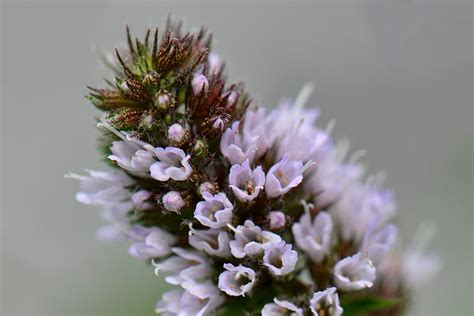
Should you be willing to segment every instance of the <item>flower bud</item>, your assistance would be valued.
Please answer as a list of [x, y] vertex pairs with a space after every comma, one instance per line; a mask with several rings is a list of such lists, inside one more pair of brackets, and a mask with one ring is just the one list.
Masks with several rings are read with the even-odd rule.
[[206, 181], [208, 182], [201, 183], [199, 187], [199, 192], [201, 195], [205, 192], [208, 192], [214, 194], [218, 192], [219, 191], [218, 188], [217, 184], [213, 183]]
[[193, 151], [197, 156], [201, 156], [206, 154], [208, 151], [208, 147], [207, 143], [203, 140], [202, 139], [198, 139], [195, 143], [193, 147]]
[[163, 196], [162, 201], [164, 206], [166, 210], [173, 212], [177, 212], [177, 213], [185, 206], [185, 202], [180, 193], [176, 191], [171, 191], [169, 192]]
[[228, 94], [226, 108], [229, 108], [233, 106], [238, 99], [240, 94], [234, 91], [233, 91]]
[[214, 53], [210, 53], [208, 58], [209, 70], [210, 73], [212, 74], [216, 74], [219, 72], [223, 65], [218, 55]]
[[280, 211], [271, 211], [269, 214], [269, 225], [271, 230], [279, 230], [285, 227], [286, 221], [286, 217], [284, 213]]
[[227, 125], [226, 120], [221, 117], [216, 117], [212, 125], [212, 128], [215, 130], [222, 132], [227, 128]]
[[158, 122], [156, 118], [156, 111], [152, 110], [145, 110], [143, 114], [140, 121], [140, 127], [145, 130], [149, 130], [154, 128], [157, 124]]
[[122, 81], [119, 85], [120, 88], [125, 91], [128, 91], [129, 89], [128, 85], [126, 81]]
[[172, 107], [174, 107], [175, 103], [174, 96], [170, 93], [165, 91], [161, 91], [156, 94], [155, 99], [155, 106], [163, 110], [166, 110]]
[[202, 74], [194, 77], [192, 81], [192, 86], [193, 92], [196, 96], [197, 95], [202, 91], [207, 92], [209, 87], [209, 83], [207, 78], [203, 75]]
[[154, 83], [154, 78], [152, 74], [148, 73], [146, 74], [145, 74], [142, 80], [143, 84], [148, 85], [150, 85]]
[[181, 143], [186, 137], [186, 131], [183, 127], [183, 126], [177, 123], [171, 125], [168, 130], [168, 138], [171, 142], [176, 143]]

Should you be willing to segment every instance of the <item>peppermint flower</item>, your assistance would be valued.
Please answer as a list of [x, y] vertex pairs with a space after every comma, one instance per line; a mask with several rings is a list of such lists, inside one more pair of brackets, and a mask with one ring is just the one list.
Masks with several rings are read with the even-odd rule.
[[364, 237], [361, 247], [360, 252], [369, 254], [367, 255], [376, 267], [382, 262], [386, 255], [391, 249], [394, 245], [396, 241], [397, 235], [397, 229], [395, 225], [389, 224], [382, 228], [377, 230], [376, 224], [378, 224], [378, 221], [374, 221], [374, 224], [369, 227]]
[[229, 243], [230, 239], [228, 231], [218, 229], [198, 230], [193, 229], [190, 225], [189, 240], [189, 244], [196, 249], [203, 251], [211, 255], [224, 258], [230, 256], [230, 252]]
[[307, 167], [305, 167], [301, 161], [289, 161], [286, 155], [285, 157], [277, 163], [271, 167], [266, 176], [265, 189], [266, 193], [268, 197], [273, 198], [283, 195], [287, 193], [293, 188], [297, 187], [301, 183], [303, 179], [303, 173]]
[[149, 191], [145, 190], [140, 190], [136, 192], [131, 196], [131, 199], [135, 209], [141, 211], [153, 208], [154, 205], [149, 200], [153, 195], [153, 193]]
[[136, 239], [140, 240], [140, 241], [133, 243], [129, 250], [129, 254], [135, 257], [143, 259], [149, 259], [157, 257], [162, 257], [167, 255], [171, 253], [171, 246], [175, 243], [176, 239], [174, 236], [157, 227], [149, 228], [135, 226], [133, 234]]
[[210, 315], [218, 306], [222, 304], [223, 300], [222, 296], [219, 293], [218, 289], [211, 285], [206, 285], [197, 296], [185, 290], [175, 290], [167, 292], [163, 295], [163, 299], [156, 304], [155, 312], [159, 314], [170, 315], [194, 315], [199, 316]]
[[332, 287], [323, 291], [315, 292], [310, 301], [310, 310], [314, 316], [339, 316], [343, 314], [343, 309], [340, 305], [338, 296], [336, 288]]
[[140, 140], [127, 135], [126, 140], [116, 141], [112, 142], [110, 149], [113, 155], [109, 155], [109, 159], [116, 162], [120, 167], [137, 176], [148, 176], [150, 167], [155, 161], [152, 152], [144, 149], [144, 146], [150, 146], [150, 145]]
[[247, 160], [251, 164], [264, 155], [270, 146], [270, 142], [265, 134], [264, 126], [257, 124], [251, 127], [250, 122], [246, 122], [241, 131], [239, 131], [240, 127], [240, 122], [235, 122], [226, 130], [222, 136], [220, 146], [221, 152], [231, 164], [241, 164]]
[[109, 206], [115, 204], [121, 203], [125, 200], [129, 199], [132, 195], [125, 187], [131, 185], [135, 182], [125, 174], [121, 172], [114, 172], [102, 171], [86, 170], [89, 174], [89, 176], [81, 176], [73, 174], [69, 174], [68, 177], [74, 178], [81, 181], [80, 186], [81, 191], [76, 194], [76, 198], [79, 202], [90, 205], [103, 206]]
[[[103, 113], [98, 127], [104, 127], [100, 146], [107, 154], [114, 171], [88, 171], [88, 176], [68, 175], [81, 181], [77, 201], [100, 207], [100, 217], [107, 222], [97, 233], [97, 237], [108, 242], [131, 240], [130, 255], [150, 261], [155, 268], [155, 274], [177, 288], [164, 294], [156, 306], [158, 314], [186, 316], [221, 315], [230, 310], [235, 314], [340, 316], [343, 310], [338, 300], [357, 303], [380, 297], [394, 298], [395, 305], [375, 311], [362, 308], [361, 314], [400, 314], [411, 299], [411, 292], [440, 269], [439, 258], [425, 254], [425, 242], [419, 241], [407, 251], [393, 251], [397, 243], [397, 226], [392, 223], [397, 207], [393, 194], [382, 186], [382, 176], [367, 176], [365, 165], [359, 162], [364, 151], [351, 152], [347, 141], [336, 143], [331, 135], [333, 122], [321, 127], [318, 121], [320, 110], [304, 107], [313, 88], [306, 84], [294, 101], [288, 100], [270, 111], [257, 107], [241, 84], [227, 83], [224, 64], [211, 50], [211, 37], [204, 28], [197, 32], [182, 32], [179, 25], [170, 20], [162, 37], [149, 29], [143, 40], [133, 38], [127, 29], [128, 50], [116, 52], [116, 60], [110, 63], [116, 75], [107, 89], [90, 88], [89, 100]], [[268, 292], [274, 300], [265, 305], [258, 294]], [[298, 254], [304, 254], [304, 260], [298, 260]]]
[[218, 288], [227, 294], [231, 296], [245, 296], [245, 294], [251, 290], [254, 285], [256, 280], [256, 276], [255, 271], [249, 268], [245, 267], [241, 265], [235, 266], [229, 263], [225, 263], [224, 267], [227, 271], [222, 272], [219, 277]]
[[292, 244], [286, 244], [283, 240], [275, 243], [268, 243], [264, 245], [264, 250], [263, 263], [270, 271], [272, 273], [277, 276], [282, 276], [291, 273], [294, 269], [298, 258], [296, 251], [292, 250]]
[[311, 220], [311, 216], [308, 205], [304, 205], [306, 211], [305, 214], [300, 217], [300, 221], [294, 224], [293, 223], [292, 231], [297, 245], [315, 262], [321, 262], [326, 254], [329, 252], [331, 244], [331, 236], [333, 228], [333, 223], [330, 215], [325, 212], [319, 212], [312, 222]]
[[151, 177], [157, 180], [162, 181], [167, 181], [170, 179], [178, 181], [183, 181], [187, 179], [192, 172], [192, 168], [189, 162], [190, 156], [185, 154], [183, 150], [173, 147], [168, 147], [164, 148], [156, 147], [158, 148], [147, 147], [147, 149], [153, 152], [156, 157], [159, 161], [152, 164], [150, 168]]
[[204, 278], [210, 276], [212, 270], [206, 257], [201, 252], [195, 251], [191, 251], [178, 247], [176, 247], [171, 249], [175, 255], [163, 260], [164, 261], [158, 262], [154, 261], [152, 262], [155, 267], [155, 274], [158, 275], [164, 273], [169, 275], [165, 277], [165, 281], [170, 284], [176, 285], [180, 285], [187, 280], [193, 280], [197, 278]]
[[303, 316], [303, 309], [299, 308], [294, 304], [288, 301], [283, 300], [279, 300], [276, 298], [274, 298], [274, 303], [269, 303], [264, 306], [261, 312], [261, 316], [284, 316], [288, 315], [295, 316]]
[[243, 258], [248, 255], [249, 256], [255, 256], [261, 254], [264, 250], [264, 246], [268, 243], [273, 243], [281, 241], [281, 237], [278, 235], [268, 231], [264, 231], [259, 227], [254, 224], [251, 220], [246, 220], [244, 225], [240, 225], [235, 228], [231, 226], [229, 226], [235, 233], [235, 239], [230, 242], [230, 247], [232, 255], [237, 258]]
[[263, 189], [265, 181], [265, 174], [260, 166], [253, 170], [250, 167], [249, 162], [247, 159], [243, 164], [239, 165], [237, 164], [232, 166], [230, 170], [229, 179], [229, 185], [232, 190], [234, 194], [240, 201], [247, 202], [254, 200], [258, 196], [259, 192]]
[[360, 253], [358, 253], [350, 257], [345, 258], [336, 263], [334, 267], [334, 281], [337, 287], [342, 290], [347, 291], [359, 290], [365, 288], [369, 288], [373, 286], [373, 283], [376, 277], [376, 270], [371, 261]]
[[341, 229], [342, 237], [346, 240], [354, 239], [358, 241], [361, 241], [370, 224], [374, 218], [378, 218], [386, 220], [390, 219], [396, 212], [396, 205], [392, 192], [387, 190], [381, 190], [375, 187], [365, 184], [354, 184], [345, 194], [334, 207], [333, 212], [341, 224]]
[[220, 193], [213, 195], [207, 192], [203, 192], [203, 197], [205, 200], [197, 203], [195, 212], [194, 213], [194, 217], [203, 225], [212, 228], [218, 228], [226, 226], [230, 222], [232, 215], [233, 206], [224, 193]]

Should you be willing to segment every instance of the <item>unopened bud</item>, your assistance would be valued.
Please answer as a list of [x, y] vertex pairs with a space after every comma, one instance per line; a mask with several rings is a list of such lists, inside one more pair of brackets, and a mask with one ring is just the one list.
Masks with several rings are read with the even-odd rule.
[[142, 80], [143, 84], [148, 85], [150, 85], [154, 83], [154, 79], [152, 74], [148, 73], [146, 74], [145, 74]]
[[173, 212], [178, 212], [185, 206], [185, 202], [180, 193], [176, 191], [171, 191], [169, 192], [163, 196], [162, 201], [164, 206], [166, 210]]
[[239, 93], [233, 91], [231, 91], [227, 98], [227, 102], [226, 107], [229, 108], [235, 104], [235, 103], [239, 97]]
[[286, 223], [286, 217], [284, 213], [280, 211], [271, 211], [269, 214], [269, 225], [271, 230], [278, 230], [283, 229]]
[[212, 127], [213, 129], [218, 130], [222, 132], [226, 127], [226, 123], [221, 117], [217, 117], [214, 121]]
[[161, 92], [163, 91], [156, 93], [155, 102], [155, 106], [163, 110], [166, 110], [172, 107], [174, 107], [175, 102], [174, 97], [173, 95], [167, 92]]
[[125, 91], [128, 91], [129, 88], [127, 83], [126, 81], [122, 81], [119, 85], [120, 88]]
[[215, 74], [221, 70], [222, 64], [218, 55], [214, 53], [211, 53], [208, 58], [209, 67], [209, 71], [211, 74]]
[[208, 80], [204, 75], [200, 74], [193, 78], [192, 82], [192, 86], [193, 92], [196, 96], [198, 94], [202, 91], [207, 92], [209, 88], [209, 84]]
[[172, 125], [171, 125], [168, 130], [168, 139], [172, 142], [176, 143], [180, 143], [185, 139], [186, 135], [186, 131], [181, 124], [176, 123]]
[[218, 188], [217, 185], [207, 181], [200, 184], [199, 188], [199, 192], [201, 195], [205, 192], [208, 192], [214, 194], [218, 192]]
[[207, 144], [204, 140], [200, 139], [198, 139], [195, 143], [193, 147], [193, 152], [198, 156], [204, 155], [207, 154], [208, 149], [208, 145]]

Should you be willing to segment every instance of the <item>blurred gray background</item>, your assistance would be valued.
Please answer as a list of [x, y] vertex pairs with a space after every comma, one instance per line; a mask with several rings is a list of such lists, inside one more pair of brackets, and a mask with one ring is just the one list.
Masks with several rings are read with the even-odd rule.
[[111, 49], [124, 39], [124, 26], [127, 22], [135, 34], [142, 34], [146, 26], [161, 26], [168, 12], [185, 19], [187, 27], [207, 25], [215, 34], [215, 49], [227, 62], [231, 79], [244, 81], [257, 100], [265, 106], [275, 106], [282, 97], [294, 97], [305, 82], [315, 82], [316, 89], [308, 105], [322, 108], [324, 125], [331, 117], [336, 119], [336, 137], [348, 136], [355, 148], [366, 149], [369, 153], [367, 160], [372, 171], [385, 170], [388, 174], [388, 185], [397, 192], [401, 213], [402, 240], [410, 240], [419, 222], [431, 218], [440, 228], [431, 248], [443, 257], [444, 269], [431, 284], [414, 299], [413, 315], [471, 315], [473, 310], [473, 192], [472, 5], [470, 1], [417, 2], [407, 0], [362, 2], [236, 1], [217, 2], [73, 2], [3, 2], [1, 8], [2, 167], [1, 186], [1, 315], [149, 315], [164, 286], [150, 268], [128, 256], [126, 248], [99, 244], [93, 236], [100, 223], [96, 210], [76, 203], [73, 197], [79, 183], [62, 178], [66, 172], [101, 167], [95, 149], [94, 108], [85, 100], [86, 84], [99, 86], [108, 74], [94, 52], [94, 46]]

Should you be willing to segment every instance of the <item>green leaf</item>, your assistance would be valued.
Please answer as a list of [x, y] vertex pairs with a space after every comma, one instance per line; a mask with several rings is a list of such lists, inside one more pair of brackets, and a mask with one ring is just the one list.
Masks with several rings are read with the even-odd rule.
[[352, 299], [346, 302], [342, 301], [342, 306], [344, 309], [344, 316], [353, 315], [365, 315], [369, 312], [378, 311], [386, 309], [395, 307], [401, 303], [400, 299], [394, 299], [379, 297], [370, 297], [364, 298]]

